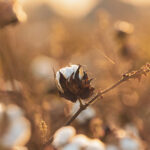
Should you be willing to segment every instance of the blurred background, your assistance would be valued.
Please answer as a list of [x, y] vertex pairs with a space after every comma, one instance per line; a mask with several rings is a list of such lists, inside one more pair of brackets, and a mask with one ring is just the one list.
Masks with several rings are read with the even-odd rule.
[[[47, 141], [55, 130], [59, 128], [72, 114], [74, 104], [60, 97], [59, 97], [55, 83], [53, 70], [57, 71], [59, 69], [70, 64], [82, 64], [87, 71], [90, 77], [94, 79], [92, 84], [97, 90], [106, 88], [121, 78], [121, 75], [131, 70], [137, 69], [150, 60], [150, 19], [150, 0], [17, 0], [0, 0], [0, 149], [11, 149], [19, 146], [25, 149], [33, 150], [41, 149], [43, 143]], [[106, 146], [111, 144], [117, 147], [119, 138], [116, 134], [121, 130], [127, 133], [130, 137], [137, 140], [140, 148], [131, 150], [150, 150], [150, 100], [150, 75], [138, 81], [136, 80], [126, 82], [106, 95], [102, 100], [99, 100], [87, 110], [86, 114], [83, 114], [72, 123], [77, 132], [85, 135], [91, 138], [97, 138], [104, 142]], [[17, 115], [18, 119], [18, 127], [13, 123], [13, 127], [11, 127], [11, 117], [16, 118]], [[51, 145], [45, 148], [47, 150], [53, 150]], [[24, 125], [21, 124], [21, 119], [24, 119]], [[20, 131], [29, 131], [23, 133]]]

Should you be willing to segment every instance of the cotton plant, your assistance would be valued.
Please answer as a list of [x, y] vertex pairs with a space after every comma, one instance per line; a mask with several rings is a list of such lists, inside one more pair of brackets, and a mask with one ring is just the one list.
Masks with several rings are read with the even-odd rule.
[[13, 104], [5, 105], [1, 103], [0, 104], [0, 124], [1, 130], [0, 128], [1, 133], [0, 140], [0, 146], [4, 147], [5, 148], [17, 150], [20, 149], [26, 149], [25, 145], [26, 145], [30, 138], [31, 134], [31, 128], [30, 123], [24, 115], [22, 109], [17, 106]]
[[57, 130], [54, 135], [54, 139], [53, 144], [55, 148], [60, 148], [67, 144], [76, 133], [75, 129], [71, 126], [66, 126], [68, 127], [63, 127]]
[[52, 145], [53, 143], [54, 148], [58, 149], [59, 150], [105, 150], [105, 144], [99, 140], [97, 139], [91, 139], [86, 136], [82, 134], [76, 134], [76, 133], [75, 129], [71, 126], [65, 126], [67, 127], [63, 127], [59, 129], [58, 129], [54, 135], [54, 139]]
[[136, 139], [129, 136], [126, 136], [122, 137], [119, 141], [120, 149], [123, 150], [142, 150], [140, 141], [139, 141]]
[[128, 131], [121, 129], [116, 132], [118, 132], [117, 135], [119, 141], [118, 144], [120, 149], [123, 150], [143, 150], [144, 146], [143, 148], [142, 140], [137, 136], [136, 136], [127, 130]]
[[119, 147], [117, 145], [111, 144], [109, 144], [106, 146], [106, 150], [119, 150]]
[[94, 90], [94, 89], [91, 85], [91, 81], [93, 80], [88, 78], [88, 74], [84, 71], [82, 66], [80, 65], [72, 65], [65, 67], [60, 69], [60, 70], [56, 72], [56, 78], [55, 78], [59, 92], [60, 96], [61, 96], [74, 103], [75, 103], [78, 99], [81, 105], [81, 99], [83, 100], [88, 98], [93, 94]]
[[[85, 71], [82, 65], [76, 65], [76, 64], [61, 68], [56, 73], [54, 72], [56, 84], [58, 89], [59, 95], [67, 100], [72, 101], [70, 102], [75, 103], [77, 102], [80, 107], [79, 108], [70, 118], [63, 126], [67, 126], [71, 124], [75, 119], [79, 117], [79, 115], [85, 111], [92, 104], [99, 98], [103, 98], [103, 95], [110, 91], [121, 84], [122, 83], [131, 79], [136, 79], [140, 80], [143, 75], [147, 75], [150, 71], [150, 64], [148, 63], [143, 66], [137, 70], [127, 73], [123, 74], [122, 78], [118, 81], [109, 87], [103, 90], [104, 91], [99, 91], [95, 92], [95, 89], [91, 84], [92, 79], [89, 79], [87, 71]], [[126, 138], [126, 134], [124, 131], [120, 132], [119, 130], [119, 134], [121, 135], [119, 143], [119, 149], [124, 150], [125, 150], [123, 145], [126, 143], [125, 146], [127, 145], [132, 146], [127, 150], [134, 150], [133, 147], [139, 148], [141, 147], [135, 138], [129, 137], [131, 139], [128, 139], [128, 135]], [[94, 149], [105, 150], [106, 148], [105, 144], [100, 141], [96, 139], [97, 140], [92, 140], [92, 142], [87, 142], [89, 143], [93, 143], [89, 146], [85, 146], [84, 149], [90, 150]], [[68, 147], [74, 146], [74, 150], [78, 149], [78, 145], [70, 143], [71, 140], [74, 136], [72, 138], [68, 138], [66, 143], [65, 141], [64, 143], [65, 144], [60, 146], [62, 148], [67, 146], [67, 148], [67, 150], [68, 150]], [[57, 134], [55, 134], [51, 136], [51, 138], [43, 145], [49, 145], [52, 141], [55, 148], [57, 146], [56, 141], [60, 140], [56, 140]], [[87, 114], [82, 115], [86, 118], [87, 119]], [[94, 115], [91, 115], [93, 113], [89, 113], [93, 118]], [[65, 137], [66, 136], [62, 136], [63, 134], [61, 136], [61, 137]], [[71, 144], [72, 145], [66, 146], [69, 144]], [[59, 145], [59, 141], [58, 144]]]

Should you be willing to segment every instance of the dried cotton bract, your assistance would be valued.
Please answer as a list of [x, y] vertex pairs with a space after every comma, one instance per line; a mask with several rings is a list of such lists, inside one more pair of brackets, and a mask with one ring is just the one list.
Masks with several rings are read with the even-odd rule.
[[70, 65], [72, 66], [61, 68], [58, 72], [57, 70], [56, 76], [57, 88], [58, 86], [59, 93], [61, 96], [73, 102], [76, 102], [78, 98], [79, 99], [85, 99], [90, 97], [93, 93], [94, 89], [90, 84], [91, 80], [88, 79], [88, 76], [86, 72], [84, 71], [82, 66], [80, 65]]

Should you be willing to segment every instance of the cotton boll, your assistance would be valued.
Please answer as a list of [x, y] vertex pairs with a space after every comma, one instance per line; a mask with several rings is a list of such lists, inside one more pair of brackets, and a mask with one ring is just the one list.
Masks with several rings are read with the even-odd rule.
[[70, 101], [75, 102], [79, 99], [86, 99], [90, 97], [93, 93], [94, 91], [94, 87], [91, 86], [91, 83], [92, 79], [89, 79], [88, 76], [87, 72], [82, 69], [84, 68], [80, 65], [70, 65], [72, 66], [62, 68], [57, 71], [55, 79], [56, 83], [60, 96], [65, 98]]
[[84, 135], [80, 134], [75, 136], [72, 138], [71, 144], [72, 143], [79, 146], [81, 148], [82, 148], [88, 145], [89, 139]]
[[[5, 131], [0, 139], [0, 145], [1, 145], [7, 148], [12, 148], [16, 146], [23, 146], [27, 143], [30, 138], [31, 133], [31, 129], [29, 121], [25, 118], [22, 109], [17, 106], [13, 104], [6, 106], [5, 107], [5, 111], [4, 109], [3, 114], [6, 114], [7, 120], [8, 121], [7, 130]], [[0, 110], [2, 110], [1, 108]]]
[[[64, 76], [66, 79], [71, 78], [69, 77], [73, 74], [71, 73], [75, 73], [77, 70], [79, 66], [80, 65], [70, 65], [72, 66], [61, 68], [56, 74], [56, 79], [59, 83], [60, 77], [60, 73], [58, 72], [61, 72]], [[81, 80], [81, 78], [83, 77], [79, 76]]]
[[2, 143], [7, 147], [20, 146], [25, 145], [28, 141], [30, 137], [31, 132], [30, 129], [30, 125], [29, 121], [24, 118], [20, 118], [22, 119], [17, 119], [10, 123], [10, 126], [7, 131], [3, 137]]
[[[79, 66], [80, 65], [70, 65], [72, 66], [62, 68], [58, 71], [56, 73], [56, 80], [58, 87], [61, 92], [64, 92], [61, 86], [60, 81], [60, 73], [62, 73], [65, 78], [68, 79], [71, 77], [72, 73], [74, 73], [75, 74]], [[78, 77], [81, 79], [81, 76]]]
[[139, 137], [139, 132], [137, 128], [137, 127], [132, 124], [127, 124], [129, 125], [126, 125], [125, 129], [127, 133], [136, 137]]
[[67, 127], [63, 127], [59, 129], [58, 129], [54, 135], [53, 146], [56, 148], [62, 147], [63, 145], [67, 144], [76, 133], [75, 129], [71, 126], [65, 126]]
[[106, 150], [104, 143], [103, 143], [99, 140], [97, 139], [93, 139], [95, 140], [90, 140], [88, 146], [84, 149], [87, 150]]
[[79, 146], [73, 143], [70, 143], [68, 144], [62, 148], [60, 149], [63, 150], [81, 150]]
[[80, 134], [75, 136], [71, 139], [71, 140], [69, 144], [67, 144], [64, 148], [63, 146], [62, 150], [81, 150], [87, 146], [89, 141], [89, 139], [84, 135]]
[[107, 145], [106, 150], [119, 150], [119, 148], [117, 146], [113, 145]]
[[7, 116], [8, 114], [9, 120], [11, 120], [12, 121], [21, 117], [23, 117], [24, 113], [23, 113], [22, 109], [17, 106], [13, 104], [11, 104], [7, 106], [6, 110]]
[[[89, 107], [82, 111], [76, 119], [78, 122], [82, 124], [91, 119], [95, 117], [96, 113], [93, 107], [89, 106]], [[80, 105], [81, 104], [77, 101], [73, 106], [72, 109], [71, 114], [73, 114], [79, 109]]]
[[120, 139], [120, 146], [121, 150], [142, 150], [140, 148], [140, 144], [136, 139], [126, 136]]
[[42, 79], [53, 80], [54, 78], [54, 73], [53, 68], [57, 69], [58, 68], [58, 64], [57, 63], [54, 59], [47, 56], [41, 55], [40, 55], [36, 57], [32, 60], [30, 67], [32, 73], [34, 77], [36, 77], [38, 79]]

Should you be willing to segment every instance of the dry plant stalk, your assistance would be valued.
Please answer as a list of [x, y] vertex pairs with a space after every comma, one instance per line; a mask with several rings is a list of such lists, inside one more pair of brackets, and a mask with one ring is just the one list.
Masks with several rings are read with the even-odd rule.
[[[117, 87], [122, 83], [131, 79], [136, 79], [140, 80], [143, 75], [147, 76], [146, 75], [150, 72], [150, 63], [147, 63], [147, 64], [143, 66], [139, 69], [134, 71], [128, 72], [130, 73], [124, 73], [126, 74], [122, 75], [122, 78], [114, 84], [107, 88], [99, 92], [90, 100], [85, 104], [80, 105], [80, 107], [76, 113], [62, 126], [65, 126], [70, 125], [79, 115], [83, 110], [84, 110], [90, 105], [94, 103], [95, 103], [98, 98], [103, 98], [103, 95]], [[52, 143], [53, 139], [53, 134], [48, 141], [43, 145], [44, 147], [50, 145]]]

